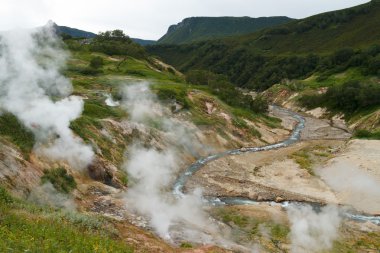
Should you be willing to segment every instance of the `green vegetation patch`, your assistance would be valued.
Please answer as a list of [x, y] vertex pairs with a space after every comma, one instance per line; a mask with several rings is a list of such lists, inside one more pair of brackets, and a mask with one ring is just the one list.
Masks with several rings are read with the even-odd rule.
[[303, 151], [298, 151], [291, 155], [290, 158], [295, 160], [295, 161], [301, 168], [306, 170], [311, 175], [315, 175], [314, 171], [312, 169], [312, 161], [309, 154], [307, 152]]
[[358, 130], [354, 133], [354, 137], [361, 139], [365, 139], [380, 140], [380, 131], [376, 131], [370, 132], [372, 131], [361, 129], [363, 130]]
[[68, 193], [75, 189], [77, 185], [75, 180], [73, 176], [68, 174], [65, 168], [60, 167], [44, 171], [44, 175], [41, 178], [41, 183], [43, 183], [50, 182], [54, 187], [57, 191], [64, 193]]
[[186, 81], [190, 83], [200, 85], [204, 85], [208, 87], [212, 93], [224, 102], [230, 106], [237, 108], [243, 108], [251, 111], [257, 113], [263, 113], [267, 112], [268, 108], [268, 103], [265, 97], [259, 96], [254, 99], [249, 95], [246, 95], [235, 87], [228, 79], [226, 76], [220, 74], [216, 74], [209, 71], [197, 70], [192, 70], [187, 73], [186, 77]]
[[92, 138], [96, 139], [97, 135], [90, 130], [93, 129], [101, 129], [102, 127], [101, 123], [97, 120], [87, 116], [81, 116], [81, 117], [71, 122], [70, 127], [75, 133], [85, 141], [89, 141]]
[[25, 203], [24, 201], [12, 198], [4, 189], [0, 187], [0, 217], [1, 221], [0, 228], [0, 252], [99, 252], [118, 252], [129, 253], [134, 252], [132, 248], [117, 238], [105, 224], [98, 226], [87, 226], [87, 222], [80, 222], [84, 218], [78, 219], [71, 218], [67, 215], [62, 215], [62, 211], [55, 211], [51, 209], [43, 208], [39, 208], [31, 204]]
[[120, 118], [124, 116], [125, 116], [125, 112], [124, 112], [120, 109], [112, 107], [107, 106], [102, 102], [100, 102], [93, 100], [89, 101], [86, 101], [84, 105], [84, 109], [82, 115], [85, 116], [95, 119], [102, 119], [111, 117], [116, 118]]
[[182, 248], [193, 248], [192, 244], [187, 242], [182, 242], [180, 246]]
[[29, 157], [29, 155], [32, 150], [35, 143], [35, 138], [32, 132], [22, 125], [15, 116], [9, 113], [5, 113], [0, 116], [0, 135], [5, 137], [18, 147], [19, 147], [25, 157]]
[[240, 227], [245, 227], [247, 226], [249, 221], [247, 217], [246, 216], [242, 216], [231, 212], [227, 213], [225, 213], [222, 217], [223, 222], [228, 223], [230, 223], [231, 222]]
[[304, 106], [311, 109], [317, 107], [324, 106], [328, 108], [332, 111], [344, 112], [347, 118], [349, 118], [355, 114], [363, 110], [367, 110], [376, 107], [380, 106], [380, 86], [375, 82], [369, 82], [349, 81], [340, 85], [338, 84], [332, 86], [328, 88], [327, 92], [323, 94], [306, 94], [299, 98], [299, 102]]
[[187, 99], [188, 87], [184, 84], [156, 84], [152, 86], [153, 89], [156, 93], [159, 99], [164, 101], [167, 100], [174, 100], [182, 105], [185, 109], [189, 109], [190, 106], [188, 98]]
[[270, 230], [271, 232], [272, 238], [276, 239], [277, 240], [285, 240], [290, 232], [290, 228], [286, 226], [281, 224], [276, 224], [276, 223], [272, 225]]

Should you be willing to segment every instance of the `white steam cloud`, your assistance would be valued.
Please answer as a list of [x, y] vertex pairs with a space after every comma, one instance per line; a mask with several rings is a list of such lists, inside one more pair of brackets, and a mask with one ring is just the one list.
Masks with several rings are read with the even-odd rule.
[[137, 84], [125, 86], [123, 107], [128, 111], [131, 121], [142, 124], [155, 127], [160, 129], [173, 146], [173, 148], [182, 149], [195, 157], [199, 156], [199, 150], [208, 151], [211, 149], [210, 148], [201, 146], [201, 145], [196, 139], [194, 131], [191, 126], [184, 125], [184, 123], [168, 116], [171, 113], [169, 109], [160, 104], [155, 94], [150, 91], [149, 82], [141, 82]]
[[339, 215], [338, 207], [332, 206], [327, 206], [322, 208], [320, 212], [315, 212], [311, 206], [290, 206], [288, 210], [288, 215], [291, 226], [291, 231], [290, 235], [291, 243], [291, 253], [315, 253], [324, 250], [329, 250], [333, 245], [334, 240], [338, 238], [338, 231], [341, 219]]
[[47, 205], [52, 207], [66, 209], [64, 210], [71, 211], [75, 211], [76, 209], [76, 205], [74, 201], [69, 195], [58, 192], [50, 182], [48, 182], [40, 186], [35, 187], [31, 192], [28, 198], [28, 200], [34, 203], [41, 205]]
[[35, 148], [38, 153], [53, 159], [68, 161], [72, 167], [83, 168], [91, 162], [93, 155], [92, 149], [83, 143], [79, 138], [75, 137], [69, 127], [71, 121], [79, 117], [83, 109], [83, 100], [76, 96], [69, 96], [72, 90], [71, 82], [61, 74], [60, 70], [64, 66], [67, 55], [63, 49], [60, 41], [50, 26], [37, 30], [24, 30], [12, 31], [0, 34], [0, 111], [12, 113], [29, 129], [34, 133], [37, 142]]
[[364, 170], [360, 169], [358, 165], [352, 162], [335, 160], [329, 166], [318, 171], [318, 173], [337, 194], [345, 204], [349, 204], [358, 210], [367, 212], [376, 213], [380, 213], [380, 186], [374, 177], [373, 179], [371, 175]]
[[[174, 146], [168, 147], [163, 150], [157, 150], [155, 147], [145, 148], [137, 144], [130, 147], [128, 154], [128, 161], [125, 166], [133, 185], [130, 187], [126, 196], [127, 202], [131, 204], [139, 213], [149, 217], [151, 224], [159, 235], [167, 239], [171, 238], [169, 231], [171, 226], [183, 222], [195, 228], [211, 231], [213, 227], [202, 209], [201, 196], [200, 191], [187, 195], [183, 198], [179, 199], [175, 199], [171, 192], [171, 187], [179, 169], [181, 162]], [[167, 110], [159, 104], [154, 94], [150, 91], [148, 83], [143, 82], [126, 86], [124, 94], [125, 96], [124, 105], [130, 116], [130, 120], [136, 123], [143, 124], [148, 126], [153, 124], [161, 129], [162, 133], [168, 137], [176, 138], [178, 145], [182, 145], [188, 148], [194, 147], [194, 142], [183, 126], [171, 119], [166, 117]]]

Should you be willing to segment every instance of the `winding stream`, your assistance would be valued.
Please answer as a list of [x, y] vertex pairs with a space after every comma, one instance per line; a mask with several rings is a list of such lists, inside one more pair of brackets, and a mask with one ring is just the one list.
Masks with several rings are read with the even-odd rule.
[[[299, 141], [301, 136], [301, 133], [305, 126], [305, 119], [301, 115], [286, 109], [276, 106], [272, 106], [277, 110], [281, 111], [295, 119], [297, 123], [289, 138], [283, 141], [277, 143], [259, 147], [250, 147], [230, 150], [205, 157], [198, 160], [187, 168], [176, 180], [173, 187], [173, 194], [178, 198], [182, 198], [184, 194], [183, 190], [186, 183], [193, 175], [208, 163], [223, 157], [234, 155], [238, 155], [250, 152], [251, 153], [276, 149], [287, 147]], [[266, 203], [272, 205], [279, 205], [286, 208], [291, 205], [312, 205], [316, 209], [321, 206], [320, 204], [312, 203], [290, 202], [288, 201], [280, 203], [264, 201], [258, 202], [247, 198], [235, 197], [209, 197], [203, 200], [208, 204], [220, 206], [227, 205], [256, 205], [260, 203]], [[380, 216], [374, 216], [363, 214], [353, 211], [345, 211], [341, 214], [348, 219], [365, 222], [368, 221], [380, 226]]]

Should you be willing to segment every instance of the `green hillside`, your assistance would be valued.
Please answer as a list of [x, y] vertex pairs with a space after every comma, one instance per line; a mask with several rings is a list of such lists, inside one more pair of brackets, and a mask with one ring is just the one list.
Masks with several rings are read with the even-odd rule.
[[183, 45], [160, 45], [148, 47], [150, 53], [157, 55], [167, 62], [186, 72], [193, 69], [203, 69], [228, 76], [232, 82], [239, 86], [254, 89], [263, 90], [284, 79], [303, 79], [316, 72], [323, 73], [327, 76], [333, 73], [340, 72], [352, 67], [358, 67], [362, 69], [363, 75], [378, 74], [376, 70], [379, 60], [378, 52], [379, 47], [374, 46], [380, 44], [380, 1], [374, 0], [368, 3], [351, 8], [321, 14], [247, 35]]
[[211, 39], [235, 35], [247, 34], [258, 31], [262, 29], [286, 23], [293, 19], [286, 17], [262, 17], [258, 18], [242, 17], [190, 17], [192, 18], [187, 18], [178, 24], [170, 26], [167, 33], [157, 42], [160, 44], [180, 44], [203, 40]]

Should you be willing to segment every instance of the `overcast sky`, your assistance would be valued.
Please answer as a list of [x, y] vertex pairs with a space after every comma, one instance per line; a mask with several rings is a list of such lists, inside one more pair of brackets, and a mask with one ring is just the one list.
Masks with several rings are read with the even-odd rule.
[[0, 30], [7, 30], [19, 27], [33, 27], [45, 24], [48, 20], [52, 20], [58, 24], [90, 31], [96, 33], [107, 30], [116, 29], [123, 29], [128, 36], [146, 39], [158, 39], [166, 32], [169, 25], [179, 23], [183, 18], [194, 16], [248, 16], [252, 17], [271, 16], [287, 16], [295, 18], [301, 18], [323, 12], [354, 6], [369, 1], [367, 0], [0, 0]]

